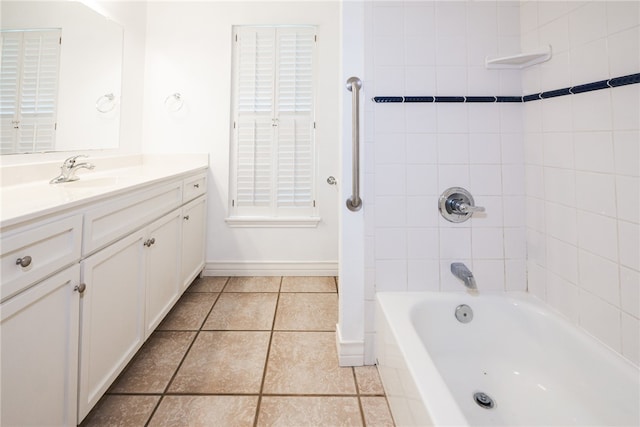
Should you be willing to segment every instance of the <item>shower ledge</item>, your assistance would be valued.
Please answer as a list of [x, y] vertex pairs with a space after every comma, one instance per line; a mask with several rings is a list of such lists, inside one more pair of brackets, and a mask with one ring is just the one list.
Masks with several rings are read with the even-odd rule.
[[533, 51], [503, 56], [494, 56], [496, 57], [487, 56], [485, 60], [485, 68], [490, 69], [521, 69], [547, 61], [551, 58], [551, 46], [547, 45]]

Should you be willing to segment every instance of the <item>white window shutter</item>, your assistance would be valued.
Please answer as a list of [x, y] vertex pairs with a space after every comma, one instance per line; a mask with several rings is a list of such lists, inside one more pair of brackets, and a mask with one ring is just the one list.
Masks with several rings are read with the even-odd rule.
[[[61, 30], [27, 31], [3, 32], [2, 47], [2, 79], [1, 83], [2, 145], [3, 152], [17, 152], [48, 151], [54, 149], [59, 69], [60, 45]], [[10, 137], [11, 143], [6, 139]], [[9, 132], [9, 127], [14, 130]], [[8, 72], [5, 76], [5, 68]]]
[[315, 192], [314, 87], [315, 78], [314, 71], [315, 32], [312, 27], [238, 27], [235, 50], [235, 90], [234, 95], [235, 159], [232, 165], [232, 216], [285, 218], [312, 216], [315, 212]]

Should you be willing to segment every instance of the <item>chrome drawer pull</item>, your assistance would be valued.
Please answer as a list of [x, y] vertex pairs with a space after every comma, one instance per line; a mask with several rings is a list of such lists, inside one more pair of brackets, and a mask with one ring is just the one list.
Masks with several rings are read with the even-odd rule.
[[20, 265], [22, 268], [26, 268], [27, 267], [31, 264], [32, 260], [33, 259], [29, 256], [24, 256], [26, 257], [18, 258], [16, 261], [16, 265]]
[[199, 184], [197, 183], [193, 185], [195, 188], [199, 188]]
[[187, 215], [183, 217], [183, 219], [188, 221], [190, 218], [190, 217], [191, 216]]

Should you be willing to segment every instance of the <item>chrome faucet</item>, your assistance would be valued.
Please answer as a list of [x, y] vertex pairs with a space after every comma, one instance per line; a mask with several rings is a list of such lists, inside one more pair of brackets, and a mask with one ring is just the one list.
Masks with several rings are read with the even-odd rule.
[[66, 159], [63, 163], [61, 167], [61, 171], [60, 175], [50, 181], [50, 184], [53, 184], [76, 181], [80, 178], [74, 175], [78, 169], [85, 168], [90, 170], [95, 168], [95, 165], [86, 162], [78, 163], [77, 159], [81, 157], [89, 157], [85, 155], [77, 155]]
[[464, 263], [454, 262], [456, 263], [451, 263], [450, 267], [452, 272], [454, 276], [462, 280], [467, 288], [474, 290], [477, 290], [475, 279], [472, 272], [469, 269]]

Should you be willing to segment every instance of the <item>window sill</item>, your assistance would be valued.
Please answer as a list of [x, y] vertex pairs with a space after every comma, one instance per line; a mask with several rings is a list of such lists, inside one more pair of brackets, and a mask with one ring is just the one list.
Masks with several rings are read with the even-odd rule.
[[261, 217], [229, 217], [224, 220], [230, 227], [245, 228], [315, 228], [322, 219], [319, 217], [293, 217], [283, 218]]

